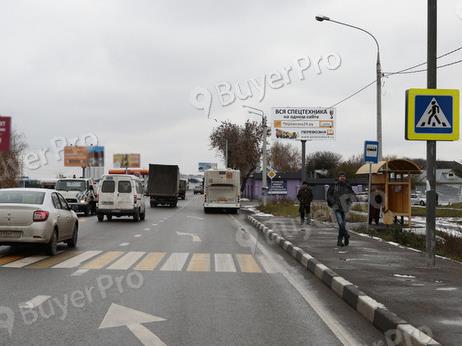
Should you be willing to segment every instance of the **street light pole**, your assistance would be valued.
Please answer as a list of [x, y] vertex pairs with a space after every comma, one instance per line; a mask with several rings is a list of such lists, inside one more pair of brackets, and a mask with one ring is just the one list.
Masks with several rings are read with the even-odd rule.
[[243, 104], [242, 108], [247, 108], [249, 113], [257, 115], [262, 118], [263, 141], [262, 152], [263, 150], [262, 157], [262, 187], [261, 192], [263, 205], [266, 206], [267, 204], [267, 193], [268, 189], [267, 180], [267, 132], [268, 134], [267, 127], [267, 119], [262, 110], [252, 107]]
[[379, 44], [375, 36], [368, 31], [362, 28], [349, 24], [331, 19], [325, 16], [316, 16], [315, 19], [320, 22], [327, 21], [352, 28], [363, 32], [369, 35], [374, 41], [376, 45], [377, 49], [376, 72], [376, 104], [377, 108], [376, 113], [376, 122], [377, 140], [379, 143], [378, 156], [378, 160], [381, 161], [382, 159], [382, 147], [383, 149], [382, 140], [382, 118], [381, 93], [381, 82], [382, 76], [380, 56], [380, 49]]

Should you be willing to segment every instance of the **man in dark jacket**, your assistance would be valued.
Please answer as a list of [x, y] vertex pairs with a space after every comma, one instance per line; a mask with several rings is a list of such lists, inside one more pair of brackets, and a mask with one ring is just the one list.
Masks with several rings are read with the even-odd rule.
[[300, 205], [299, 209], [301, 221], [301, 225], [303, 225], [305, 221], [305, 215], [307, 216], [306, 223], [310, 224], [311, 220], [310, 211], [310, 206], [313, 199], [313, 194], [311, 189], [306, 181], [304, 181], [301, 187], [298, 192], [297, 197], [300, 203]]
[[353, 202], [356, 201], [356, 196], [351, 186], [347, 182], [345, 173], [340, 172], [337, 179], [336, 183], [330, 186], [327, 192], [327, 202], [329, 207], [331, 207], [334, 212], [339, 228], [338, 239], [337, 246], [349, 245], [349, 239], [350, 237], [346, 228], [346, 223], [345, 218], [346, 214], [349, 210]]

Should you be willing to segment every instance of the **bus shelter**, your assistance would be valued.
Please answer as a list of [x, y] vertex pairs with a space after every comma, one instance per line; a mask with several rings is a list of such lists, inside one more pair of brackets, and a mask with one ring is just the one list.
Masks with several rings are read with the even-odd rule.
[[382, 201], [381, 207], [385, 224], [390, 224], [397, 221], [399, 216], [404, 225], [404, 217], [407, 217], [408, 225], [411, 226], [411, 179], [412, 175], [417, 175], [421, 173], [420, 167], [412, 161], [403, 159], [390, 160], [382, 161], [376, 164], [372, 164], [370, 169], [369, 164], [362, 165], [355, 174], [360, 175], [368, 175], [370, 170], [372, 183], [371, 194], [371, 200], [374, 201], [374, 197], [381, 194], [381, 198], [375, 198]]

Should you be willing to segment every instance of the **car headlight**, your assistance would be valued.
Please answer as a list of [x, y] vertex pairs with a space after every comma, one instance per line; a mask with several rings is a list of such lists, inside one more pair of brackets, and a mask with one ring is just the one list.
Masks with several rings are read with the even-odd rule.
[[80, 199], [80, 203], [84, 204], [86, 202], [83, 198], [81, 201]]

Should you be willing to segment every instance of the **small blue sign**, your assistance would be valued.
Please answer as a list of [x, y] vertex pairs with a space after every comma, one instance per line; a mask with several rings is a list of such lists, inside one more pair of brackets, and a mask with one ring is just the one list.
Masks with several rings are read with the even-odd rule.
[[365, 141], [364, 148], [364, 158], [366, 163], [378, 163], [379, 142], [377, 141]]

